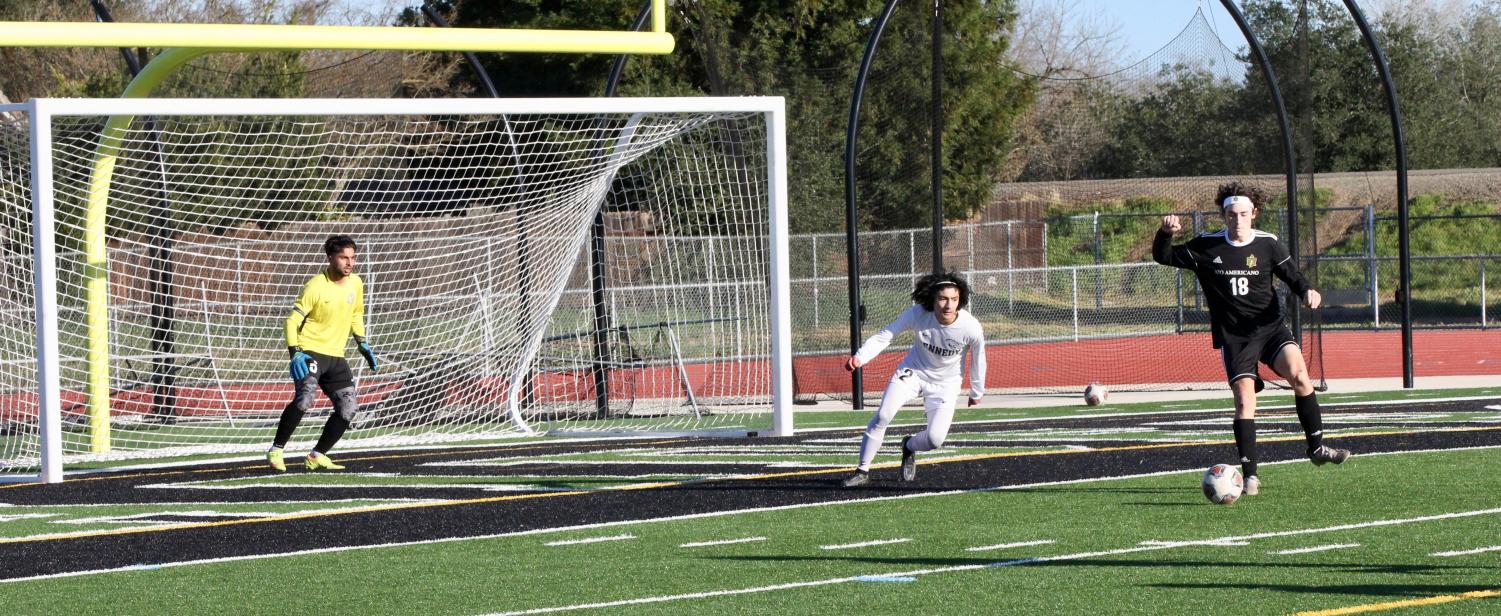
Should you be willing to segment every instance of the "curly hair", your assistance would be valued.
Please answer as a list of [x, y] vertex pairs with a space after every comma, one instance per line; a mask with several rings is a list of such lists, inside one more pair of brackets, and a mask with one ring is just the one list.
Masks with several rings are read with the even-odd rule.
[[959, 308], [965, 308], [968, 304], [970, 293], [970, 288], [964, 278], [953, 272], [939, 274], [937, 273], [925, 275], [916, 282], [911, 296], [914, 303], [921, 305], [926, 310], [930, 312], [934, 311], [939, 290], [945, 287], [954, 287], [958, 289], [959, 295]]
[[346, 248], [357, 248], [355, 240], [348, 236], [342, 235], [336, 235], [328, 238], [324, 243], [323, 248], [326, 255], [333, 255], [340, 252]]
[[1256, 186], [1238, 181], [1233, 181], [1219, 186], [1215, 200], [1216, 209], [1224, 209], [1224, 199], [1233, 196], [1245, 196], [1251, 200], [1255, 208], [1261, 208], [1267, 204], [1269, 197], [1263, 190]]

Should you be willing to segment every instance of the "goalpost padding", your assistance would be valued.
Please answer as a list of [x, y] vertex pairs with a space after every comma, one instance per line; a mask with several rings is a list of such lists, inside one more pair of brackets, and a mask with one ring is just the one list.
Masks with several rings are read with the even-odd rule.
[[[367, 330], [383, 365], [374, 375], [352, 354], [363, 410], [340, 447], [473, 440], [566, 429], [788, 434], [791, 430], [783, 103], [779, 97], [676, 99], [378, 100], [38, 100], [28, 105], [30, 127], [53, 127], [30, 138], [54, 169], [47, 181], [31, 182], [13, 154], [19, 123], [6, 136], [6, 220], [30, 218], [32, 202], [9, 195], [34, 189], [37, 221], [55, 211], [56, 229], [34, 235], [55, 240], [55, 258], [39, 258], [36, 271], [57, 277], [56, 294], [13, 277], [2, 277], [8, 294], [37, 300], [5, 342], [6, 391], [0, 393], [0, 473], [40, 469], [42, 447], [56, 443], [69, 461], [263, 449], [291, 393], [281, 329], [299, 287], [325, 263], [320, 244], [329, 234], [352, 234], [360, 244], [357, 271], [366, 280]], [[86, 384], [92, 365], [82, 318], [90, 269], [82, 253], [89, 188], [107, 117], [135, 115], [129, 128], [109, 134], [118, 156], [107, 190], [109, 452], [92, 452]], [[590, 260], [596, 213], [603, 224], [603, 294], [594, 292]], [[308, 417], [290, 446], [307, 447], [316, 437], [326, 403]], [[51, 318], [57, 323], [57, 351], [36, 344]], [[54, 437], [40, 431], [49, 412], [61, 420]], [[55, 388], [40, 383], [48, 366], [59, 375]], [[35, 398], [56, 400], [37, 414]]]

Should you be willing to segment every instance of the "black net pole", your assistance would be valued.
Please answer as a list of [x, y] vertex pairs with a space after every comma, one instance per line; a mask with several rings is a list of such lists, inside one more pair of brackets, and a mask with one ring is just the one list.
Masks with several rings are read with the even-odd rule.
[[[862, 342], [861, 325], [865, 317], [859, 287], [858, 212], [856, 204], [855, 155], [858, 132], [859, 112], [873, 57], [881, 36], [899, 0], [888, 0], [881, 14], [874, 25], [866, 47], [852, 93], [844, 156], [845, 168], [846, 226], [850, 320], [850, 343], [851, 353], [857, 351]], [[855, 410], [863, 409], [863, 394], [862, 369], [853, 371], [851, 384], [852, 406]]]
[[[1298, 218], [1297, 205], [1297, 164], [1292, 132], [1285, 101], [1273, 69], [1264, 49], [1242, 14], [1232, 0], [1222, 0], [1222, 4], [1234, 20], [1246, 39], [1253, 58], [1261, 69], [1276, 112], [1283, 146], [1286, 185], [1287, 213], [1287, 243], [1290, 254], [1299, 255], [1297, 225]], [[1298, 299], [1290, 295], [1288, 299], [1288, 310], [1295, 339], [1301, 340], [1301, 322]]]
[[1397, 184], [1397, 200], [1399, 224], [1399, 286], [1397, 299], [1399, 304], [1402, 324], [1401, 333], [1403, 388], [1414, 388], [1413, 331], [1411, 313], [1411, 256], [1410, 252], [1407, 160], [1402, 113], [1399, 99], [1386, 57], [1359, 6], [1352, 0], [1344, 0], [1345, 5], [1355, 21], [1370, 52], [1380, 76], [1387, 101], [1395, 145]]
[[943, 167], [942, 158], [942, 133], [943, 129], [942, 92], [943, 79], [942, 40], [943, 13], [942, 0], [933, 0], [931, 31], [932, 72], [931, 79], [930, 119], [931, 123], [931, 187], [933, 199], [932, 210], [932, 265], [934, 274], [945, 272], [943, 261], [943, 242], [944, 220], [942, 186]]
[[[152, 407], [164, 423], [174, 422], [177, 401], [175, 383], [178, 370], [175, 342], [175, 302], [172, 288], [174, 268], [173, 255], [175, 244], [171, 219], [168, 213], [167, 181], [165, 167], [165, 154], [154, 118], [142, 118], [142, 125], [152, 142], [159, 177], [155, 195], [148, 210], [148, 217], [151, 234], [148, 250], [150, 268], [148, 292], [151, 300], [150, 312], [152, 384]], [[145, 52], [121, 48], [120, 51], [133, 77], [141, 73]], [[98, 22], [113, 23], [112, 15], [101, 0], [90, 0]]]

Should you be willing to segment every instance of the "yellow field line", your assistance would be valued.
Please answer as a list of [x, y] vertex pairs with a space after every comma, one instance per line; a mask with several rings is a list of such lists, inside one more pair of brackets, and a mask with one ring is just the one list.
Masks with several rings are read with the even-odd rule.
[[[848, 472], [848, 467], [775, 473], [706, 480], [699, 479], [634, 485], [592, 490], [540, 493], [418, 503], [403, 503], [371, 506], [340, 510], [291, 514], [223, 521], [178, 524], [145, 528], [77, 532], [40, 537], [0, 539], [0, 544], [26, 543], [216, 527], [246, 524], [253, 524], [386, 511], [577, 496], [609, 491], [634, 491], [665, 488], [722, 481], [747, 481]], [[1218, 441], [1193, 441], [1195, 442], [1150, 444], [1083, 450], [1068, 450], [1037, 452], [1014, 452], [963, 456], [930, 461], [924, 464], [952, 463], [1012, 457], [1098, 453], [1226, 444]], [[1389, 432], [1325, 437], [1330, 439], [1374, 435], [1408, 434], [1417, 432]], [[1501, 430], [1501, 426], [1457, 429], [1445, 431], [1484, 431]], [[430, 453], [372, 457], [368, 459], [437, 455]], [[898, 462], [872, 466], [876, 468], [895, 467]], [[1263, 441], [1292, 440], [1302, 437], [1290, 437]], [[211, 469], [215, 471], [244, 469], [240, 467], [236, 469]], [[174, 473], [186, 473], [192, 471], [179, 471]]]
[[1334, 616], [1388, 610], [1401, 608], [1434, 605], [1470, 599], [1501, 597], [1501, 589], [1474, 591], [1452, 595], [1435, 596], [1424, 598], [1362, 605], [1326, 610], [1297, 612], [1295, 616]]

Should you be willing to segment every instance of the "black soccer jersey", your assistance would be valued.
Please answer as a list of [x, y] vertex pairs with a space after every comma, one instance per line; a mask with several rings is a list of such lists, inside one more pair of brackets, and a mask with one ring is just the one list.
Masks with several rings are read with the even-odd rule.
[[1215, 349], [1221, 347], [1226, 336], [1244, 338], [1254, 335], [1264, 327], [1281, 324], [1282, 316], [1272, 278], [1280, 278], [1300, 297], [1304, 297], [1310, 287], [1286, 248], [1275, 235], [1255, 229], [1250, 241], [1240, 245], [1232, 244], [1225, 231], [1203, 234], [1175, 247], [1170, 232], [1159, 229], [1153, 244], [1153, 257], [1158, 263], [1194, 271], [1208, 303]]

